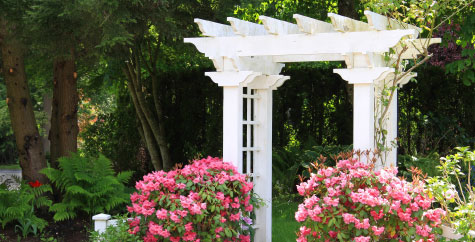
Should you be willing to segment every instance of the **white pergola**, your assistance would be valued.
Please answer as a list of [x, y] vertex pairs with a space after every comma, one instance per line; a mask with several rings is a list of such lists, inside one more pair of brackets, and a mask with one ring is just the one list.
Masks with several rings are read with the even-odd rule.
[[[390, 54], [390, 49], [401, 50], [405, 45], [409, 48], [401, 54], [402, 59], [413, 59], [419, 54], [423, 47], [433, 43], [440, 43], [441, 39], [418, 39], [421, 28], [401, 23], [370, 11], [365, 11], [368, 23], [329, 13], [330, 23], [295, 14], [296, 24], [264, 16], [259, 17], [263, 24], [257, 24], [229, 17], [230, 26], [199, 19], [195, 19], [204, 37], [194, 38], [186, 38], [184, 42], [193, 44], [213, 62], [217, 72], [205, 72], [214, 82], [223, 87], [223, 160], [231, 162], [237, 166], [239, 171], [252, 177], [255, 185], [254, 190], [266, 203], [265, 207], [258, 209], [257, 214], [255, 241], [271, 241], [272, 210], [272, 92], [291, 77], [279, 75], [286, 62], [328, 61], [345, 61], [346, 69], [334, 69], [343, 79], [354, 85], [353, 134], [353, 147], [357, 150], [374, 150], [376, 125], [375, 108], [381, 98], [380, 94], [385, 86], [391, 85], [397, 68], [402, 71], [402, 65], [395, 67], [395, 56], [386, 61], [384, 56]], [[397, 136], [397, 95], [394, 95], [383, 127], [387, 132], [386, 147], [391, 147]], [[386, 162], [380, 161], [378, 167], [396, 165], [396, 147], [387, 153]], [[397, 85], [403, 85], [417, 74], [410, 73], [399, 81]]]

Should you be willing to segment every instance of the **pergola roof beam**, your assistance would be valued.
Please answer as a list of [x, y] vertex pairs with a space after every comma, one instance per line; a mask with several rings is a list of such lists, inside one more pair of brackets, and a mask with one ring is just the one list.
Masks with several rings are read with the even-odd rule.
[[407, 29], [409, 30], [398, 30], [378, 31], [358, 32], [336, 33], [321, 33], [313, 35], [300, 34], [292, 35], [284, 35], [278, 36], [272, 35], [240, 37], [230, 37], [210, 38], [206, 37], [200, 38], [185, 38], [185, 42], [194, 44], [200, 52], [205, 53], [206, 57], [214, 58], [221, 56], [269, 56], [292, 55], [340, 54], [357, 52], [361, 53], [376, 52], [387, 52], [399, 42], [402, 37], [414, 34], [415, 30]]
[[299, 29], [299, 27], [295, 24], [284, 21], [261, 15], [259, 18], [262, 22], [263, 23], [266, 30], [269, 34], [278, 35], [296, 34], [300, 34], [302, 33]]
[[204, 36], [213, 37], [236, 36], [235, 35], [233, 29], [231, 26], [217, 23], [210, 21], [197, 18], [195, 18], [194, 21], [198, 25], [200, 30]]
[[405, 23], [400, 22], [396, 20], [383, 15], [378, 14], [371, 11], [366, 10], [364, 13], [368, 20], [368, 23], [373, 29], [378, 30], [400, 29], [415, 29], [418, 33], [412, 37], [416, 38], [422, 31], [422, 29], [416, 26]]
[[[403, 59], [413, 59], [417, 58], [418, 55], [422, 55], [425, 47], [433, 44], [437, 44], [441, 43], [442, 39], [440, 38], [432, 38], [428, 39], [426, 38], [422, 38], [420, 39], [408, 39], [403, 41], [404, 45], [408, 47], [408, 49], [401, 54], [403, 55], [401, 55]], [[399, 53], [403, 50], [401, 49], [403, 48], [401, 44], [399, 44], [394, 47], [395, 51], [395, 53]]]
[[296, 21], [300, 31], [305, 33], [312, 34], [327, 32], [337, 32], [333, 29], [333, 25], [329, 23], [308, 17], [298, 14], [294, 14], [293, 17]]
[[366, 31], [370, 31], [371, 29], [369, 24], [361, 21], [356, 20], [343, 16], [333, 13], [328, 13], [328, 17], [330, 17], [333, 27], [336, 31], [343, 32], [353, 32]]
[[231, 17], [228, 17], [227, 20], [231, 25], [233, 30], [236, 35], [245, 36], [252, 36], [267, 35], [268, 33], [263, 25], [258, 24], [246, 21]]

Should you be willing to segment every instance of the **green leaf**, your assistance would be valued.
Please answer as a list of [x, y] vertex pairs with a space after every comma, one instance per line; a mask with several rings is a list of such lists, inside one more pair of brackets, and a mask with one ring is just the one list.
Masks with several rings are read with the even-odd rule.
[[224, 232], [225, 232], [226, 237], [230, 238], [231, 236], [232, 238], [232, 233], [230, 229], [229, 228], [225, 228]]

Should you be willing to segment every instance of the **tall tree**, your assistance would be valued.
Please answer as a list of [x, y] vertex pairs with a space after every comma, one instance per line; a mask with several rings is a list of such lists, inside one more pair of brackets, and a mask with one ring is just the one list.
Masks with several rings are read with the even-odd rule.
[[2, 72], [7, 89], [7, 102], [11, 120], [12, 127], [14, 132], [19, 155], [20, 165], [22, 169], [22, 178], [28, 181], [33, 181], [37, 180], [43, 183], [47, 182], [46, 177], [38, 172], [40, 170], [46, 167], [46, 162], [42, 144], [33, 110], [33, 106], [28, 85], [24, 62], [24, 55], [25, 47], [20, 39], [20, 35], [21, 24], [11, 18], [7, 17], [5, 11], [0, 12], [0, 42], [2, 66]]
[[170, 144], [167, 132], [167, 115], [164, 109], [164, 103], [172, 103], [173, 95], [163, 95], [163, 85], [169, 81], [164, 78], [164, 71], [168, 71], [178, 66], [186, 64], [191, 67], [192, 60], [184, 63], [177, 60], [179, 55], [187, 54], [183, 42], [183, 36], [196, 34], [197, 29], [193, 23], [193, 18], [203, 16], [207, 19], [221, 18], [221, 14], [226, 12], [231, 13], [234, 5], [237, 1], [230, 0], [212, 1], [190, 1], [184, 0], [162, 1], [156, 0], [134, 1], [124, 1], [118, 0], [117, 2], [105, 1], [99, 8], [101, 12], [96, 15], [103, 18], [103, 37], [102, 46], [107, 50], [109, 55], [121, 60], [122, 69], [127, 81], [127, 85], [135, 107], [136, 113], [141, 125], [138, 130], [145, 142], [155, 169], [160, 170], [170, 170], [174, 164], [170, 152]]
[[[43, 52], [44, 57], [52, 59], [53, 85], [53, 93], [51, 123], [51, 127], [49, 135], [51, 157], [50, 161], [53, 166], [56, 166], [58, 157], [67, 156], [72, 152], [76, 152], [78, 147], [77, 139], [79, 130], [78, 125], [78, 104], [79, 100], [78, 89], [78, 76], [77, 67], [79, 61], [91, 56], [98, 39], [97, 30], [98, 26], [94, 23], [90, 21], [90, 9], [87, 1], [36, 0], [31, 3], [31, 8], [28, 12], [27, 18], [31, 26], [31, 33], [37, 40], [38, 52]], [[92, 64], [87, 64], [90, 68], [95, 62], [91, 61]]]

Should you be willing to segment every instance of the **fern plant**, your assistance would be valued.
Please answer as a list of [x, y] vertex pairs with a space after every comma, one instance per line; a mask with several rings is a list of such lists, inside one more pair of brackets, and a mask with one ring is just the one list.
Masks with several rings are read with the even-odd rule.
[[[0, 223], [3, 229], [8, 223], [16, 222], [15, 230], [20, 229], [24, 238], [29, 233], [36, 234], [38, 230], [41, 231], [48, 225], [47, 221], [35, 215], [35, 210], [41, 207], [47, 206], [51, 206], [52, 202], [48, 197], [44, 196], [45, 193], [52, 191], [51, 186], [47, 185], [43, 185], [37, 182], [28, 184], [22, 181], [19, 189], [15, 189], [9, 190], [5, 184], [0, 185]], [[36, 184], [33, 187], [32, 184]]]
[[54, 204], [50, 207], [50, 211], [55, 213], [53, 217], [55, 221], [60, 221], [75, 218], [80, 213], [84, 213], [90, 215], [100, 213], [107, 212], [129, 201], [129, 194], [124, 184], [130, 179], [132, 172], [128, 171], [115, 174], [111, 161], [102, 155], [97, 158], [83, 156], [78, 153], [73, 153], [68, 157], [63, 157], [59, 158], [59, 169], [51, 168], [45, 168], [40, 172], [47, 176], [50, 180], [62, 193], [62, 201]]

